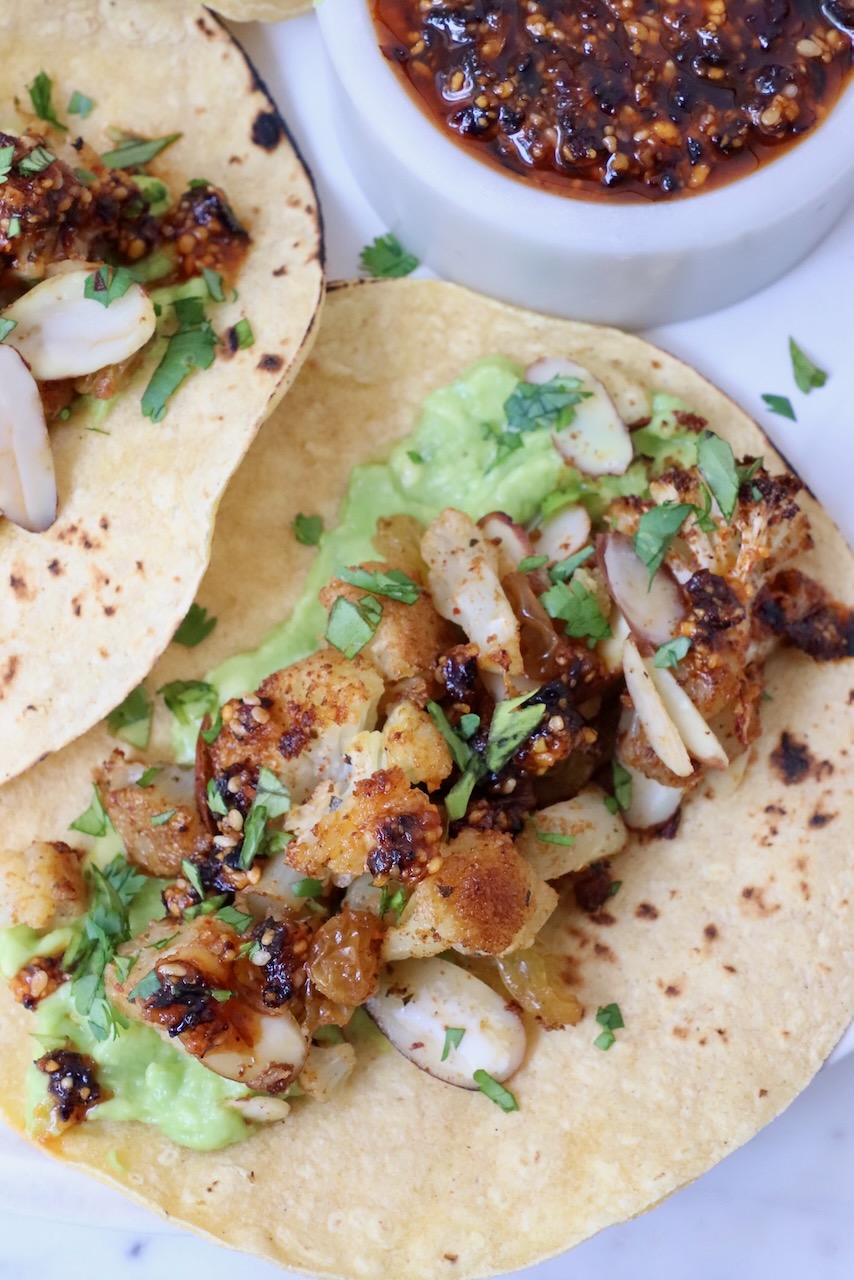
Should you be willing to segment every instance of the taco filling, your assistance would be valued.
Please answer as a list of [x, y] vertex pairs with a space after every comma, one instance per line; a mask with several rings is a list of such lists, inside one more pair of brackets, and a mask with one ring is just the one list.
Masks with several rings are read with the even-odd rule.
[[[148, 139], [115, 130], [112, 147], [100, 154], [78, 134], [95, 102], [76, 91], [62, 123], [52, 102], [52, 79], [42, 70], [28, 87], [36, 118], [18, 135], [0, 132], [0, 372], [2, 385], [0, 512], [25, 529], [41, 533], [55, 521], [58, 501], [48, 434], [50, 422], [69, 419], [79, 401], [108, 403], [121, 392], [149, 355], [159, 357], [142, 398], [141, 413], [157, 423], [167, 415], [169, 397], [193, 370], [209, 368], [221, 344], [207, 316], [206, 305], [231, 297], [251, 241], [220, 188], [202, 178], [191, 180], [185, 192], [171, 192], [164, 182], [148, 173], [148, 164], [182, 134]], [[252, 340], [248, 320], [243, 320], [229, 332], [226, 344], [232, 351]]]
[[[620, 889], [619, 857], [633, 830], [678, 838], [680, 815], [710, 771], [740, 770], [760, 729], [765, 661], [782, 644], [825, 662], [854, 655], [853, 616], [797, 567], [812, 539], [796, 476], [768, 471], [761, 457], [735, 457], [729, 444], [674, 396], [654, 395], [651, 416], [626, 424], [609, 393], [586, 369], [563, 359], [543, 359], [524, 369], [496, 356], [429, 397], [418, 430], [384, 462], [356, 470], [335, 531], [303, 517], [296, 534], [320, 550], [295, 615], [256, 652], [221, 668], [206, 681], [173, 682], [160, 691], [176, 718], [178, 758], [195, 738], [194, 763], [136, 760], [118, 748], [96, 773], [92, 806], [73, 826], [95, 840], [85, 855], [65, 843], [35, 844], [24, 853], [24, 871], [5, 869], [2, 965], [17, 999], [33, 1011], [41, 1052], [31, 1074], [33, 1131], [47, 1139], [82, 1121], [135, 1118], [159, 1125], [179, 1143], [206, 1148], [237, 1141], [252, 1126], [330, 1097], [358, 1067], [359, 1044], [378, 1031], [415, 1065], [447, 1084], [482, 1092], [506, 1112], [518, 1108], [512, 1082], [533, 1036], [577, 1024], [583, 1012], [564, 958], [550, 948], [547, 924], [563, 892], [596, 917]], [[597, 1009], [598, 1036], [577, 1053], [606, 1051], [630, 1032], [616, 1003]]]

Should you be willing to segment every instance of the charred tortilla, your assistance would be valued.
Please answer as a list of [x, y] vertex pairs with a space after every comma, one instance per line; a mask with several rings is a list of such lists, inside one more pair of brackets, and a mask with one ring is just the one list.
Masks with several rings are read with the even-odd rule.
[[[466, 1277], [515, 1269], [564, 1250], [612, 1223], [637, 1215], [704, 1172], [778, 1114], [810, 1080], [850, 1020], [854, 1006], [852, 871], [846, 836], [854, 816], [850, 745], [850, 666], [821, 664], [786, 649], [769, 662], [762, 732], [740, 769], [724, 775], [691, 798], [675, 839], [632, 840], [614, 867], [622, 883], [619, 894], [591, 916], [566, 892], [548, 931], [550, 943], [566, 952], [586, 1014], [574, 1030], [533, 1033], [528, 1060], [512, 1082], [520, 1111], [503, 1115], [484, 1097], [441, 1085], [372, 1036], [358, 1044], [358, 1066], [351, 1080], [326, 1105], [310, 1105], [242, 1144], [208, 1155], [173, 1148], [157, 1131], [140, 1127], [80, 1124], [52, 1152], [196, 1231], [299, 1271], [339, 1276]], [[438, 282], [399, 282], [342, 287], [328, 299], [321, 335], [284, 407], [268, 422], [225, 497], [201, 598], [221, 619], [203, 654], [207, 665], [256, 643], [288, 610], [312, 555], [289, 535], [298, 511], [320, 512], [330, 525], [351, 469], [410, 431], [426, 396], [480, 357], [502, 352], [524, 362], [545, 354], [570, 355], [617, 393], [654, 388], [680, 396], [741, 454], [762, 454], [773, 467], [779, 460], [751, 420], [698, 373], [637, 337], [525, 313]], [[113, 744], [101, 728], [0, 791], [5, 845], [19, 849], [35, 838], [59, 838], [89, 799], [92, 771]], [[0, 1102], [9, 1124], [24, 1128], [24, 1073], [37, 1051], [27, 1037], [28, 1015], [3, 993], [0, 1039], [6, 1069]], [[851, 554], [829, 518], [808, 495], [803, 497], [817, 544], [801, 566], [843, 601], [854, 595]], [[596, 1008], [617, 1002], [627, 1025], [610, 1053], [596, 1051]], [[151, 684], [203, 674], [192, 654], [172, 647], [157, 666]], [[151, 758], [169, 741], [164, 717]], [[798, 768], [787, 768], [787, 744], [797, 743]]]
[[[26, 87], [43, 67], [53, 80], [53, 101], [61, 114], [75, 90], [95, 102], [87, 119], [66, 118], [100, 152], [113, 145], [107, 131], [116, 127], [150, 138], [182, 133], [149, 167], [177, 195], [196, 177], [222, 186], [252, 241], [238, 278], [238, 296], [210, 313], [224, 344], [210, 368], [191, 375], [171, 399], [165, 420], [155, 423], [142, 415], [140, 401], [153, 369], [147, 362], [120, 394], [97, 432], [85, 416], [54, 424], [50, 431], [59, 495], [58, 517], [47, 533], [30, 534], [0, 519], [0, 593], [4, 622], [0, 645], [0, 779], [7, 779], [85, 731], [138, 682], [162, 652], [189, 607], [208, 559], [213, 520], [223, 489], [262, 421], [278, 401], [306, 353], [322, 294], [322, 245], [315, 191], [277, 112], [236, 42], [204, 8], [151, 0], [143, 6], [85, 0], [69, 8], [37, 0], [24, 6], [0, 2], [0, 33], [4, 49], [0, 94], [7, 107], [3, 128], [21, 128], [11, 103], [15, 97], [28, 106]], [[228, 336], [242, 318], [249, 322], [255, 342], [243, 349]]]

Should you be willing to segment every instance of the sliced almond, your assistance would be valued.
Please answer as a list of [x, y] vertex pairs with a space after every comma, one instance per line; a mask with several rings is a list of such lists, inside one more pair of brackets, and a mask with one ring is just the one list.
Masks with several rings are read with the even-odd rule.
[[727, 753], [685, 691], [669, 671], [648, 665], [649, 673], [660, 697], [685, 746], [693, 758], [712, 768], [726, 769], [729, 762]]
[[79, 269], [54, 276], [41, 282], [5, 309], [2, 316], [17, 323], [6, 341], [26, 359], [37, 381], [80, 377], [126, 360], [142, 347], [155, 333], [154, 305], [145, 291], [136, 283], [107, 306], [84, 296], [86, 281], [93, 273], [87, 269]]
[[615, 674], [622, 669], [624, 644], [630, 633], [629, 624], [616, 606], [612, 609], [609, 621], [611, 635], [597, 643], [597, 652], [609, 673]]
[[652, 748], [661, 761], [678, 777], [688, 777], [693, 773], [693, 767], [686, 747], [652, 677], [652, 667], [643, 660], [634, 641], [629, 637], [625, 642], [623, 650], [623, 669], [628, 692]]
[[591, 394], [575, 407], [575, 418], [569, 426], [554, 435], [555, 444], [562, 456], [584, 473], [591, 475], [624, 474], [633, 459], [633, 447], [630, 434], [604, 385], [586, 369], [568, 359], [540, 359], [528, 368], [525, 375], [527, 381], [540, 384], [548, 382], [555, 377], [579, 378], [583, 385], [581, 389]]
[[635, 830], [648, 830], [662, 826], [674, 816], [682, 802], [685, 792], [680, 788], [668, 787], [620, 761], [631, 778], [631, 800], [629, 806], [623, 813], [623, 820], [628, 827]]
[[650, 582], [648, 569], [635, 550], [630, 539], [622, 533], [610, 532], [597, 537], [597, 558], [605, 576], [610, 593], [624, 616], [636, 638], [649, 645], [658, 647], [676, 636], [686, 613], [685, 603], [680, 586], [671, 573], [663, 566], [655, 573]]
[[54, 522], [57, 512], [57, 493], [54, 466], [42, 404], [36, 382], [22, 357], [7, 342], [0, 346], [0, 511], [12, 522], [31, 532], [43, 532]]
[[477, 524], [487, 539], [496, 549], [498, 556], [498, 571], [501, 578], [517, 570], [522, 560], [534, 554], [532, 542], [528, 532], [503, 512], [492, 512], [480, 519]]
[[547, 555], [550, 562], [560, 561], [573, 555], [589, 542], [591, 531], [591, 522], [589, 514], [584, 507], [580, 505], [566, 508], [544, 521], [540, 527], [534, 553], [538, 555]]
[[204, 1055], [203, 1064], [221, 1076], [237, 1081], [263, 1093], [271, 1082], [278, 1092], [285, 1080], [294, 1079], [302, 1068], [308, 1054], [308, 1043], [293, 1015], [287, 1011], [280, 1011], [274, 1015], [264, 1014], [258, 1017], [259, 1033], [251, 1048], [247, 1045], [235, 1049], [213, 1048]]
[[[367, 1011], [395, 1048], [417, 1066], [440, 1080], [463, 1088], [477, 1089], [474, 1072], [482, 1069], [496, 1080], [505, 1081], [521, 1066], [527, 1045], [522, 1020], [504, 999], [473, 974], [440, 958], [404, 961], [383, 967], [377, 991], [367, 1002]], [[446, 1038], [449, 1028], [463, 1033], [455, 1046]]]

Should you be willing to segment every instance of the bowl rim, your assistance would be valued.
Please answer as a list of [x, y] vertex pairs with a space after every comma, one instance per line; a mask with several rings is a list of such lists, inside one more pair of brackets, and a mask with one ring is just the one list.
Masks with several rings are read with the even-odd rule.
[[529, 226], [541, 242], [565, 246], [569, 230], [579, 248], [608, 249], [616, 258], [678, 253], [736, 241], [763, 225], [772, 235], [776, 226], [810, 205], [818, 204], [854, 165], [850, 139], [854, 126], [854, 75], [825, 120], [803, 139], [751, 173], [726, 184], [670, 202], [619, 204], [578, 199], [533, 186], [480, 160], [443, 133], [414, 100], [380, 49], [368, 0], [323, 0], [316, 8], [323, 41], [334, 70], [355, 108], [370, 125], [373, 136], [412, 179], [440, 194], [449, 205], [480, 217], [512, 238]]

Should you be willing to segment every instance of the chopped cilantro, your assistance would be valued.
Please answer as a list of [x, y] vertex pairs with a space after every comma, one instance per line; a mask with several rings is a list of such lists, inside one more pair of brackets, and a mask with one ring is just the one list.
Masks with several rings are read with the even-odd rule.
[[249, 870], [253, 864], [256, 857], [264, 851], [266, 831], [266, 823], [268, 815], [266, 807], [262, 804], [257, 804], [257, 796], [244, 823], [242, 844], [238, 864], [241, 870]]
[[325, 636], [328, 642], [349, 658], [355, 657], [373, 637], [382, 615], [382, 605], [372, 596], [363, 597], [357, 604], [342, 596], [335, 600], [329, 615]]
[[74, 172], [78, 179], [84, 186], [89, 187], [96, 182], [96, 175], [91, 171], [83, 168], [77, 167]]
[[225, 301], [225, 296], [223, 286], [223, 277], [220, 273], [210, 268], [202, 268], [202, 276], [211, 300], [220, 303]]
[[323, 518], [317, 515], [306, 515], [299, 513], [295, 518], [292, 525], [296, 539], [302, 546], [318, 546], [323, 529]]
[[188, 189], [194, 189], [205, 188], [213, 185], [207, 178], [193, 178], [188, 181]]
[[474, 713], [466, 713], [460, 717], [458, 729], [460, 734], [465, 740], [469, 740], [480, 727], [480, 716]]
[[399, 569], [392, 569], [387, 572], [366, 570], [360, 567], [352, 568], [338, 568], [335, 575], [341, 580], [377, 596], [383, 596], [408, 605], [416, 604], [423, 590], [406, 574]]
[[569, 834], [542, 831], [535, 828], [536, 837], [538, 841], [549, 844], [571, 847], [575, 844], [575, 837]]
[[88, 118], [96, 104], [94, 100], [86, 95], [75, 89], [71, 95], [67, 108], [68, 115], [77, 115], [84, 119]]
[[611, 630], [607, 619], [602, 613], [595, 595], [575, 577], [568, 586], [564, 581], [558, 581], [539, 598], [550, 617], [564, 621], [568, 636], [587, 639], [588, 647], [592, 648], [598, 640], [611, 636]]
[[240, 911], [232, 905], [224, 905], [216, 911], [216, 917], [235, 929], [239, 933], [244, 933], [253, 923], [253, 915]]
[[14, 160], [15, 144], [10, 144], [0, 147], [0, 184], [6, 182]]
[[362, 250], [360, 256], [360, 266], [365, 273], [376, 278], [399, 278], [411, 274], [419, 265], [418, 258], [405, 250], [395, 235], [389, 233], [375, 238], [373, 242]]
[[813, 363], [794, 339], [789, 337], [789, 348], [796, 385], [804, 394], [808, 394], [814, 389], [821, 388], [827, 382], [828, 374]]
[[152, 944], [152, 948], [158, 952], [163, 950], [172, 942], [173, 942], [178, 935], [177, 931], [171, 935], [160, 940]]
[[93, 274], [86, 277], [84, 288], [84, 298], [98, 302], [105, 307], [109, 307], [111, 303], [122, 297], [128, 290], [134, 282], [130, 273], [124, 268], [105, 264], [97, 268]]
[[680, 660], [685, 657], [691, 646], [691, 641], [688, 637], [680, 636], [660, 646], [654, 656], [653, 665], [658, 668], [675, 668]]
[[539, 702], [524, 706], [535, 694], [528, 693], [496, 704], [489, 730], [485, 756], [486, 768], [492, 772], [499, 772], [537, 727], [546, 713], [545, 705]]
[[617, 1029], [622, 1029], [625, 1025], [618, 1005], [614, 1003], [599, 1008], [596, 1015], [596, 1022], [605, 1029], [594, 1041], [594, 1047], [607, 1051], [612, 1047], [616, 1040], [614, 1033]]
[[411, 461], [417, 465], [424, 465], [425, 460], [422, 454], [414, 450], [407, 450], [407, 455]]
[[707, 429], [701, 435], [698, 442], [698, 467], [727, 522], [731, 522], [737, 501], [740, 481], [732, 449], [728, 442]]
[[612, 881], [609, 887], [609, 897], [614, 897], [618, 892], [622, 885], [622, 881], [616, 880], [617, 881]]
[[458, 1048], [465, 1034], [465, 1028], [445, 1027], [445, 1038], [443, 1050], [440, 1061], [445, 1061], [448, 1057], [451, 1050]]
[[670, 546], [688, 516], [695, 511], [693, 504], [666, 502], [644, 513], [641, 517], [633, 541], [634, 549], [648, 569], [650, 582], [661, 565]]
[[220, 1003], [224, 1003], [235, 995], [232, 991], [225, 989], [212, 989], [211, 994], [216, 1001]]
[[167, 824], [176, 813], [176, 809], [173, 808], [155, 815], [151, 819], [151, 826], [158, 827]]
[[459, 734], [452, 727], [443, 709], [435, 701], [429, 701], [427, 705], [427, 710], [443, 737], [450, 750], [454, 762], [461, 771], [467, 767], [472, 756], [472, 750]]
[[7, 230], [7, 238], [10, 239], [17, 237], [21, 232], [21, 225], [19, 217], [10, 217], [9, 220]]
[[404, 890], [399, 887], [393, 893], [389, 892], [388, 886], [383, 885], [381, 889], [379, 912], [381, 921], [388, 911], [394, 911], [398, 923], [407, 901]]
[[131, 991], [128, 995], [129, 1001], [145, 1000], [154, 995], [161, 987], [161, 980], [155, 969], [151, 969]]
[[508, 1113], [519, 1110], [518, 1102], [513, 1094], [484, 1070], [478, 1070], [473, 1073], [473, 1078], [481, 1092], [504, 1111]]
[[10, 332], [17, 326], [17, 322], [6, 318], [0, 317], [0, 342], [3, 342]]
[[126, 137], [113, 149], [101, 155], [101, 159], [108, 168], [134, 169], [146, 165], [162, 151], [181, 137], [182, 133], [175, 133], [156, 139], [149, 140], [133, 137]]
[[789, 398], [788, 397], [772, 394], [762, 394], [762, 399], [770, 411], [780, 416], [784, 417], [793, 421], [797, 421], [795, 412]]
[[222, 723], [221, 710], [217, 709], [216, 716], [209, 728], [201, 730], [201, 738], [209, 745], [216, 741], [222, 728]]
[[237, 342], [238, 349], [246, 349], [254, 346], [255, 338], [251, 325], [248, 319], [244, 317], [237, 322], [233, 327], [233, 332]]
[[262, 950], [260, 942], [256, 940], [251, 939], [242, 944], [238, 951], [238, 957], [252, 959], [258, 951]]
[[539, 556], [531, 556], [523, 558], [518, 565], [518, 572], [523, 573], [527, 573], [535, 571], [545, 566], [548, 562], [548, 556], [541, 555]]
[[217, 338], [209, 321], [205, 315], [203, 301], [196, 296], [177, 300], [172, 304], [178, 321], [178, 328], [168, 339], [167, 348], [144, 393], [141, 406], [143, 415], [156, 423], [165, 418], [169, 399], [193, 370], [206, 370], [214, 361]]
[[109, 713], [106, 719], [108, 730], [113, 736], [128, 742], [140, 750], [145, 750], [149, 741], [152, 719], [152, 708], [149, 696], [144, 686], [139, 685], [129, 693], [122, 703]]
[[17, 169], [22, 176], [33, 176], [45, 170], [57, 158], [46, 148], [39, 145], [34, 148], [18, 162]]
[[615, 799], [620, 810], [627, 811], [631, 805], [632, 799], [632, 778], [627, 769], [616, 760], [612, 760], [612, 774]]
[[[123, 986], [126, 982], [136, 962], [137, 957], [116, 955], [113, 960], [113, 963], [117, 978]], [[155, 948], [159, 949], [163, 944], [155, 944]]]
[[268, 820], [284, 815], [290, 808], [290, 794], [284, 783], [268, 768], [260, 766], [254, 804], [261, 804], [266, 808]]
[[67, 127], [58, 120], [52, 102], [52, 93], [53, 81], [42, 69], [31, 83], [27, 86], [33, 108], [37, 116], [62, 131], [67, 133]]
[[453, 821], [460, 819], [465, 815], [472, 792], [480, 774], [480, 770], [473, 762], [463, 773], [445, 797], [445, 804], [448, 816]]
[[152, 785], [155, 778], [162, 772], [163, 766], [151, 766], [145, 770], [135, 784], [139, 789], [145, 789]]
[[561, 561], [556, 562], [549, 570], [549, 576], [553, 582], [567, 582], [572, 576], [576, 569], [586, 562], [594, 553], [594, 549], [592, 545], [583, 548], [573, 555]]
[[213, 813], [224, 817], [228, 813], [228, 808], [220, 792], [214, 779], [210, 778], [207, 783], [206, 788], [206, 801], [208, 809]]
[[193, 721], [218, 710], [218, 697], [216, 689], [208, 683], [195, 680], [184, 681], [175, 680], [159, 688], [157, 692], [162, 695], [167, 707], [181, 724], [190, 726]]
[[292, 883], [290, 887], [292, 895], [298, 898], [311, 898], [321, 896], [324, 886], [322, 881], [315, 878], [307, 877]]
[[96, 838], [102, 837], [107, 834], [110, 824], [108, 816], [104, 808], [97, 786], [93, 786], [93, 799], [89, 807], [68, 828]]
[[575, 377], [555, 376], [546, 383], [538, 384], [520, 381], [504, 405], [508, 432], [521, 433], [541, 429], [561, 430], [571, 424], [575, 416], [575, 407], [592, 393], [581, 391], [582, 381]]
[[201, 901], [205, 899], [205, 892], [198, 867], [194, 863], [187, 859], [183, 859], [181, 863], [181, 868], [183, 876]]
[[206, 608], [197, 604], [193, 603], [174, 635], [173, 641], [185, 647], [195, 647], [209, 636], [217, 625], [218, 618], [208, 615]]

